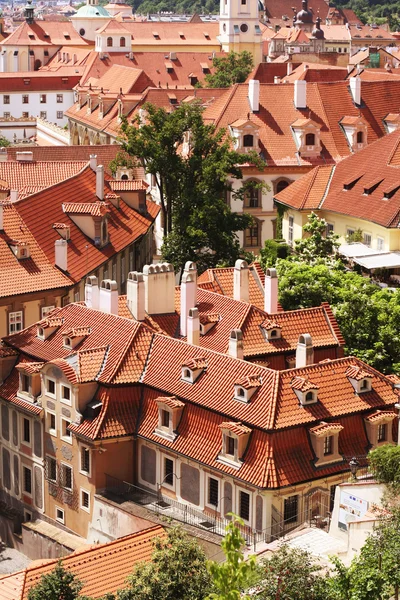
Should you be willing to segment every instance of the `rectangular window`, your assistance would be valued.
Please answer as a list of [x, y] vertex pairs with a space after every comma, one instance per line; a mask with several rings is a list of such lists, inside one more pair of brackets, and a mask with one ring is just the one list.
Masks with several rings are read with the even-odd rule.
[[294, 495], [284, 500], [284, 523], [296, 523], [298, 519], [298, 495]]
[[66, 488], [67, 489], [72, 490], [72, 469], [69, 465], [62, 464], [61, 466], [62, 482], [62, 487]]
[[236, 443], [235, 445], [236, 440], [235, 438], [228, 436], [226, 436], [226, 454], [231, 456], [234, 457], [235, 457], [235, 449]]
[[57, 463], [55, 458], [51, 457], [47, 457], [47, 476], [48, 480], [55, 482], [57, 481]]
[[29, 112], [22, 112], [22, 118], [24, 118], [28, 119], [29, 117]]
[[48, 305], [50, 306], [45, 306], [41, 307], [41, 319], [42, 319], [46, 318], [49, 313], [55, 308], [55, 305]]
[[117, 264], [115, 260], [112, 264], [112, 279], [115, 281], [117, 281]]
[[333, 453], [333, 436], [326, 436], [324, 439], [324, 457]]
[[63, 509], [56, 507], [55, 513], [56, 515], [56, 521], [57, 521], [63, 524], [65, 523], [65, 514]]
[[28, 104], [29, 102], [29, 95], [23, 95], [22, 98], [22, 103], [24, 104]]
[[248, 247], [257, 247], [259, 244], [259, 226], [258, 222], [253, 222], [252, 226], [245, 230], [245, 246]]
[[53, 395], [54, 397], [55, 393], [56, 385], [54, 380], [48, 379], [47, 382], [47, 393]]
[[162, 419], [162, 426], [166, 428], [169, 428], [170, 419], [170, 415], [169, 411], [165, 410], [162, 410], [162, 415], [161, 413]]
[[329, 234], [333, 234], [334, 232], [334, 225], [330, 223], [327, 223], [326, 228], [326, 232], [327, 236]]
[[52, 435], [56, 435], [57, 434], [56, 427], [56, 415], [53, 413], [47, 413], [47, 429]]
[[62, 385], [61, 388], [61, 392], [62, 401], [66, 403], [71, 404], [71, 391], [69, 387]]
[[4, 95], [3, 98], [3, 104], [10, 104], [10, 95]]
[[81, 508], [89, 512], [90, 504], [90, 496], [88, 492], [84, 490], [81, 490]]
[[363, 235], [364, 240], [364, 244], [369, 247], [371, 247], [372, 238], [371, 234], [364, 233], [364, 237]]
[[71, 433], [68, 428], [71, 423], [71, 422], [65, 419], [61, 419], [61, 428], [62, 434], [61, 434], [64, 439], [65, 440], [71, 443], [72, 443], [71, 437]]
[[213, 506], [218, 507], [219, 499], [219, 481], [216, 479], [210, 477], [208, 480], [208, 504]]
[[28, 494], [32, 494], [32, 473], [31, 469], [25, 466], [23, 468], [23, 491]]
[[83, 447], [81, 450], [81, 471], [88, 474], [90, 473], [90, 452], [89, 448]]
[[334, 485], [330, 487], [330, 506], [329, 510], [331, 514], [333, 512], [335, 497], [336, 487], [338, 486]]
[[250, 496], [247, 492], [240, 491], [239, 494], [239, 516], [246, 521], [249, 521], [250, 513]]
[[355, 231], [354, 229], [348, 228], [347, 229], [347, 234], [346, 232], [347, 237], [352, 237], [354, 235]]
[[9, 327], [9, 333], [10, 335], [20, 331], [23, 329], [23, 315], [22, 311], [16, 311], [18, 312], [13, 312], [9, 313], [9, 319], [8, 317]]
[[31, 440], [30, 423], [29, 419], [25, 418], [23, 418], [23, 441], [26, 443], [30, 444]]
[[44, 120], [47, 120], [47, 112], [45, 111], [41, 111], [40, 114], [40, 118]]
[[61, 120], [62, 119], [64, 118], [64, 112], [62, 111], [57, 111], [57, 119]]
[[293, 216], [289, 216], [288, 221], [288, 241], [290, 245], [293, 245], [294, 229], [294, 218]]
[[30, 389], [30, 376], [26, 375], [28, 374], [21, 373], [20, 376], [21, 391], [24, 392], [29, 393]]
[[9, 119], [11, 115], [10, 112], [3, 112], [3, 118], [8, 119]]
[[124, 254], [121, 258], [121, 283], [123, 283], [125, 282], [125, 278], [126, 262], [125, 256]]
[[80, 294], [79, 290], [76, 290], [74, 293], [74, 302], [79, 302], [80, 300]]
[[61, 94], [57, 94], [57, 95], [56, 99], [57, 103], [62, 103], [63, 101], [63, 95]]
[[383, 442], [387, 440], [387, 424], [382, 424], [378, 425], [378, 442]]
[[380, 251], [384, 250], [384, 239], [380, 237], [377, 237], [377, 250]]
[[47, 102], [47, 98], [46, 94], [41, 94], [40, 97], [40, 103], [42, 104]]
[[168, 485], [172, 486], [174, 482], [174, 465], [172, 460], [167, 458], [165, 458], [164, 463], [164, 482]]
[[134, 252], [132, 248], [130, 248], [129, 251], [129, 271], [133, 271], [134, 269]]

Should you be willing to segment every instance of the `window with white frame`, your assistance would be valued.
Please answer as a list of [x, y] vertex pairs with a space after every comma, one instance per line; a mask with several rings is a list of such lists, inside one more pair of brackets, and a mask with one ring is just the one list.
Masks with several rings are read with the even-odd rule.
[[66, 404], [71, 405], [71, 389], [70, 387], [65, 385], [61, 385], [61, 401]]
[[57, 103], [62, 103], [63, 101], [63, 94], [57, 94], [56, 99]]
[[380, 251], [384, 250], [384, 238], [378, 237], [377, 238], [377, 250]]
[[56, 384], [55, 380], [48, 378], [46, 378], [46, 394], [50, 396], [55, 397], [56, 393]]
[[47, 425], [47, 430], [51, 435], [56, 436], [57, 434], [56, 420], [56, 416], [55, 413], [49, 412], [47, 412], [47, 419], [46, 417]]
[[208, 480], [208, 490], [207, 501], [208, 505], [215, 507], [217, 509], [219, 502], [219, 480], [215, 478], [209, 477]]
[[288, 221], [288, 241], [290, 245], [293, 245], [294, 229], [294, 218], [293, 216], [289, 216]]
[[16, 311], [14, 312], [10, 312], [8, 318], [9, 328], [8, 326], [8, 331], [10, 335], [20, 331], [23, 329], [23, 312], [21, 311]]
[[245, 521], [249, 521], [250, 519], [250, 494], [246, 492], [242, 491], [239, 491], [239, 516]]
[[63, 418], [61, 418], [61, 436], [63, 440], [71, 444], [72, 444], [72, 438], [70, 430], [68, 428], [71, 423], [70, 421]]
[[164, 472], [163, 483], [167, 485], [172, 487], [174, 484], [174, 462], [172, 459], [165, 457], [164, 460]]
[[90, 496], [89, 492], [81, 488], [80, 493], [80, 505], [81, 509], [90, 512]]
[[11, 113], [7, 111], [4, 111], [3, 114], [3, 118], [8, 119], [11, 117]]
[[372, 235], [368, 233], [364, 233], [363, 236], [363, 240], [365, 245], [369, 247], [371, 247], [372, 239]]
[[59, 507], [56, 506], [55, 509], [55, 517], [56, 521], [62, 524], [65, 524], [65, 514], [64, 510]]
[[62, 119], [64, 118], [64, 112], [62, 111], [57, 111], [57, 119], [61, 120]]
[[78, 289], [74, 291], [74, 302], [79, 302], [80, 300], [80, 294], [79, 289]]
[[23, 492], [29, 495], [32, 495], [32, 471], [29, 467], [25, 466], [23, 466]]
[[85, 474], [90, 475], [90, 457], [91, 459], [90, 453], [90, 449], [87, 447], [81, 447], [81, 472]]
[[55, 305], [48, 305], [50, 306], [45, 306], [41, 307], [41, 319], [42, 319], [46, 318], [49, 313], [55, 308]]
[[61, 465], [61, 479], [62, 487], [68, 490], [72, 490], [73, 482], [73, 476], [72, 467], [63, 463]]
[[44, 120], [47, 120], [47, 111], [40, 111], [40, 118]]
[[42, 104], [47, 102], [47, 98], [46, 94], [41, 94], [40, 97], [40, 103]]

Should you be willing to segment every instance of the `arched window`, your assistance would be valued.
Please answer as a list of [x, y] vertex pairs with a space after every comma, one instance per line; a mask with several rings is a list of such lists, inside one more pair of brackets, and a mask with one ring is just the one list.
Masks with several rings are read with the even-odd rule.
[[312, 391], [308, 391], [310, 392], [307, 392], [306, 397], [306, 402], [312, 402], [314, 398], [314, 395]]
[[307, 134], [306, 135], [306, 146], [314, 146], [315, 144], [315, 136], [313, 133], [309, 133]]
[[247, 134], [243, 136], [243, 146], [246, 147], [253, 147], [254, 145], [254, 139], [253, 135], [249, 134]]
[[128, 175], [126, 174], [122, 174], [121, 176], [121, 180], [128, 180]]
[[256, 181], [252, 182], [249, 182], [255, 185], [250, 185], [245, 194], [245, 207], [248, 208], [258, 208], [260, 205], [260, 191], [261, 190], [256, 187], [257, 183]]
[[363, 143], [364, 141], [364, 135], [362, 131], [358, 131], [357, 134], [357, 143]]
[[113, 41], [112, 37], [108, 37], [107, 40], [107, 47], [112, 47], [113, 45]]
[[278, 193], [282, 191], [288, 187], [289, 186], [289, 182], [284, 180], [282, 180], [278, 182], [276, 188], [276, 193]]
[[126, 45], [126, 41], [125, 37], [121, 37], [120, 40], [120, 47], [125, 47]]

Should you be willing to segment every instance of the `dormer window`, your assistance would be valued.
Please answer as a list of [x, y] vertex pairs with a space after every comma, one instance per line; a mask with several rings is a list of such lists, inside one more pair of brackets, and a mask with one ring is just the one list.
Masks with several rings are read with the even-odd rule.
[[388, 133], [391, 133], [395, 131], [399, 128], [400, 122], [400, 114], [396, 113], [390, 113], [384, 118], [384, 122]]
[[259, 149], [258, 145], [259, 139], [259, 126], [249, 119], [238, 119], [230, 125], [230, 131], [234, 141], [234, 146], [236, 151], [244, 153], [251, 151], [258, 151]]
[[306, 406], [318, 402], [318, 391], [319, 387], [315, 384], [306, 378], [302, 377], [294, 377], [291, 383], [291, 386], [295, 393], [301, 405]]
[[235, 399], [244, 402], [249, 402], [251, 398], [257, 390], [261, 385], [261, 379], [258, 374], [246, 376], [238, 381], [235, 385]]
[[179, 400], [174, 396], [170, 397], [159, 397], [155, 399], [158, 409], [158, 424], [154, 432], [158, 436], [166, 438], [170, 441], [174, 441], [176, 439], [178, 426], [181, 419], [184, 403]]
[[24, 400], [27, 400], [31, 402], [40, 394], [41, 390], [40, 372], [44, 364], [40, 362], [32, 362], [28, 363], [21, 363], [16, 367], [19, 372], [19, 386], [17, 396]]
[[374, 448], [385, 443], [393, 443], [392, 430], [392, 423], [397, 418], [397, 414], [393, 411], [385, 411], [377, 410], [365, 418], [365, 423], [368, 440], [372, 448]]
[[14, 241], [10, 241], [10, 248], [18, 260], [22, 260], [30, 257], [29, 247], [27, 243], [22, 241], [12, 240]]
[[310, 429], [310, 436], [314, 452], [316, 456], [315, 466], [319, 466], [343, 460], [342, 456], [339, 453], [339, 435], [343, 428], [342, 424], [336, 423], [331, 423], [321, 422], [320, 424]]
[[251, 430], [241, 423], [229, 422], [223, 422], [220, 426], [222, 433], [222, 451], [218, 458], [219, 461], [231, 467], [239, 469], [243, 461], [243, 456], [246, 450]]
[[315, 156], [319, 155], [322, 149], [320, 142], [320, 129], [318, 124], [309, 118], [298, 118], [291, 126], [298, 152], [302, 156]]
[[367, 372], [358, 365], [352, 365], [346, 370], [346, 374], [356, 393], [360, 394], [368, 392], [372, 390], [372, 383], [373, 375]]
[[367, 145], [367, 126], [362, 117], [359, 116], [355, 117], [345, 117], [339, 122], [345, 134], [347, 141], [352, 152], [355, 152], [363, 148]]
[[107, 244], [109, 240], [108, 235], [108, 220], [107, 218], [103, 218], [102, 220], [101, 227], [101, 236], [102, 244], [103, 246]]
[[64, 348], [70, 349], [74, 349], [79, 344], [91, 333], [91, 328], [83, 326], [81, 327], [77, 327], [71, 328], [63, 332], [63, 344]]
[[64, 337], [64, 341], [63, 344], [65, 348], [73, 349], [72, 348], [72, 342], [70, 338], [68, 337]]
[[44, 328], [40, 326], [38, 326], [37, 329], [37, 336], [41, 339], [45, 339], [44, 336]]
[[247, 134], [243, 136], [243, 146], [246, 148], [253, 148], [254, 146], [254, 136], [250, 134]]
[[48, 317], [43, 319], [38, 323], [37, 328], [37, 337], [40, 339], [45, 340], [49, 338], [63, 323], [63, 318], [52, 317]]
[[268, 341], [272, 341], [277, 340], [281, 338], [281, 327], [277, 322], [270, 319], [266, 319], [261, 325], [261, 329], [265, 340]]
[[306, 146], [309, 147], [314, 147], [315, 145], [315, 134], [313, 133], [310, 133], [306, 134]]
[[201, 314], [200, 317], [200, 334], [203, 336], [207, 334], [219, 321], [220, 319], [220, 315], [216, 313], [212, 313], [208, 314]]
[[194, 383], [205, 369], [206, 369], [207, 365], [206, 360], [202, 357], [196, 357], [191, 359], [182, 365], [182, 380], [190, 383]]

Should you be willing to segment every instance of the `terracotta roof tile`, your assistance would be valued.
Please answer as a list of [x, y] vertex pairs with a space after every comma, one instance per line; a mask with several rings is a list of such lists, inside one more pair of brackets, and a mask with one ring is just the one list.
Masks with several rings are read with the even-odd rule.
[[42, 362], [22, 362], [24, 363], [20, 363], [16, 368], [20, 371], [23, 371], [30, 374], [35, 374], [39, 373], [44, 365], [44, 363]]
[[230, 431], [238, 436], [245, 435], [247, 435], [251, 433], [251, 429], [247, 427], [240, 423], [234, 422], [223, 422], [219, 425], [220, 429], [225, 429]]
[[368, 416], [367, 416], [365, 420], [371, 422], [376, 422], [388, 420], [392, 420], [398, 417], [398, 414], [393, 411], [384, 411], [378, 410], [373, 413]]
[[83, 46], [88, 44], [78, 33], [71, 22], [51, 22], [47, 21], [42, 23], [35, 21], [29, 25], [25, 20], [21, 25], [6, 38], [0, 44], [5, 47], [10, 46], [70, 46], [76, 45]]
[[360, 381], [366, 377], [370, 378], [374, 376], [373, 375], [365, 370], [361, 367], [358, 365], [350, 365], [346, 371], [346, 376], [350, 378], [357, 380], [355, 381]]
[[163, 396], [165, 397], [160, 396], [155, 399], [156, 403], [160, 403], [164, 404], [173, 409], [176, 408], [182, 408], [185, 404], [179, 400], [174, 396], [168, 397]]
[[63, 211], [68, 214], [68, 213], [75, 214], [88, 214], [92, 216], [102, 216], [108, 213], [108, 204], [104, 202], [97, 201], [92, 203], [64, 203], [62, 206]]
[[343, 426], [340, 423], [322, 422], [321, 423], [314, 427], [310, 429], [310, 432], [318, 435], [322, 435], [328, 431], [335, 431], [339, 432], [343, 430]]
[[301, 377], [294, 377], [294, 378], [291, 383], [291, 387], [294, 389], [304, 392], [311, 390], [318, 390], [319, 386], [305, 378]]
[[111, 180], [109, 183], [112, 190], [117, 191], [129, 191], [146, 190], [149, 186], [145, 181], [141, 180]]
[[245, 389], [250, 389], [256, 387], [260, 387], [261, 385], [261, 379], [260, 375], [256, 374], [254, 375], [248, 375], [241, 379], [236, 382], [237, 384], [241, 386]]
[[197, 356], [186, 360], [182, 363], [182, 366], [184, 366], [194, 370], [202, 369], [206, 369], [207, 367], [207, 361], [205, 357], [201, 356]]

